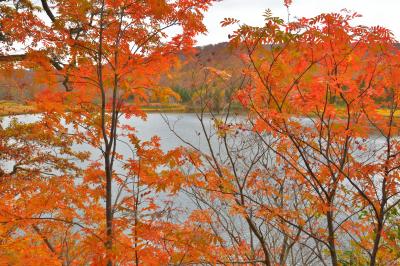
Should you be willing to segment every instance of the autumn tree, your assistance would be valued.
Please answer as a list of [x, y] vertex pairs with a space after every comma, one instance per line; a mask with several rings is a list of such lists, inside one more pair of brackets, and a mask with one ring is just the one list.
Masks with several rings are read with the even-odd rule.
[[[158, 87], [156, 81], [160, 72], [174, 62], [175, 54], [191, 46], [195, 35], [206, 31], [201, 21], [204, 13], [213, 1], [103, 1], [43, 1], [39, 3], [34, 1], [1, 1], [0, 23], [2, 47], [1, 61], [19, 60], [14, 66], [35, 68], [38, 74], [38, 80], [47, 86], [37, 97], [36, 106], [43, 114], [43, 119], [50, 128], [61, 128], [71, 136], [71, 141], [91, 151], [91, 157], [83, 165], [84, 170], [81, 181], [76, 183], [76, 191], [84, 195], [80, 208], [75, 213], [74, 224], [82, 229], [80, 244], [87, 261], [112, 265], [116, 262], [142, 264], [144, 260], [153, 260], [157, 257], [164, 264], [172, 255], [155, 255], [162, 243], [149, 244], [161, 239], [162, 234], [154, 232], [165, 227], [155, 225], [151, 213], [158, 209], [150, 192], [159, 187], [164, 188], [172, 182], [173, 175], [169, 172], [159, 172], [159, 166], [173, 166], [179, 164], [179, 152], [165, 154], [160, 150], [157, 138], [144, 143], [135, 136], [134, 126], [120, 123], [123, 117], [138, 116], [144, 118], [145, 114], [139, 109], [148, 97], [169, 95], [176, 96], [170, 89]], [[123, 154], [121, 147], [126, 144], [130, 152]], [[150, 234], [156, 234], [160, 237], [146, 239]], [[127, 104], [127, 99], [133, 99], [133, 104]], [[105, 247], [98, 247], [99, 240]], [[139, 203], [143, 212], [139, 214]]]
[[[300, 187], [305, 187], [301, 196], [303, 204], [302, 208], [293, 210], [291, 205], [273, 211], [268, 205], [264, 207], [266, 217], [274, 216], [289, 227], [289, 232], [296, 230], [310, 237], [329, 251], [329, 260], [332, 265], [339, 265], [342, 260], [340, 251], [352, 242], [359, 247], [367, 258], [365, 263], [376, 265], [378, 261], [393, 261], [389, 238], [385, 241], [385, 222], [391, 210], [398, 205], [397, 166], [397, 141], [393, 137], [396, 131], [395, 113], [397, 109], [396, 80], [393, 75], [397, 70], [393, 63], [397, 60], [398, 51], [390, 31], [380, 27], [351, 26], [351, 21], [359, 15], [350, 13], [332, 14], [323, 14], [313, 18], [302, 18], [287, 24], [282, 19], [273, 17], [268, 10], [265, 15], [265, 27], [253, 27], [243, 25], [232, 35], [231, 43], [245, 48], [247, 52], [243, 58], [250, 66], [243, 71], [251, 80], [251, 84], [243, 87], [237, 95], [238, 100], [249, 109], [253, 130], [276, 157], [276, 164], [285, 171], [285, 176]], [[225, 25], [239, 22], [233, 19], [227, 19], [221, 23]], [[374, 139], [377, 132], [384, 144]], [[271, 139], [276, 141], [271, 146]]]

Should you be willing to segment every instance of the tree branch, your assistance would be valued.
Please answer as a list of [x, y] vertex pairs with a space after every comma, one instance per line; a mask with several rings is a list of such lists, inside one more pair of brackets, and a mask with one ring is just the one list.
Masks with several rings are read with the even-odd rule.
[[49, 6], [46, 0], [41, 0], [42, 6], [44, 10], [53, 23], [57, 20], [56, 19]]

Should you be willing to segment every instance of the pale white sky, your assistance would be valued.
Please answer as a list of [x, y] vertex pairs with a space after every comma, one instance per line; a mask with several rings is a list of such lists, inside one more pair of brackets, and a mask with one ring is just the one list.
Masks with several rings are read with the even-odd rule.
[[[390, 29], [395, 35], [397, 39], [400, 39], [400, 0], [304, 0], [293, 0], [293, 4], [290, 8], [291, 17], [309, 17], [328, 12], [338, 12], [343, 8], [360, 13], [363, 17], [356, 20], [356, 24], [361, 24], [370, 26], [375, 25], [379, 25]], [[224, 0], [221, 2], [216, 2], [207, 13], [204, 20], [209, 32], [206, 36], [198, 36], [198, 45], [202, 45], [213, 44], [226, 41], [228, 40], [228, 34], [234, 29], [233, 27], [225, 28], [220, 28], [220, 21], [227, 17], [231, 17], [236, 18], [247, 24], [254, 25], [262, 25], [263, 21], [262, 15], [266, 8], [270, 8], [275, 16], [286, 18], [287, 16], [286, 9], [283, 5], [283, 0]]]

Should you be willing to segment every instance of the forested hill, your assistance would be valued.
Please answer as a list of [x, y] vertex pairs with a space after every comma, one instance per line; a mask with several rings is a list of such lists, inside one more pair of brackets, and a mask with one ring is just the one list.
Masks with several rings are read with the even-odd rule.
[[4, 70], [0, 69], [0, 100], [14, 101], [19, 102], [23, 102], [32, 98], [37, 91], [41, 90], [42, 86], [36, 85], [38, 84], [35, 80], [35, 76], [33, 71], [19, 69], [9, 70]]
[[[204, 77], [204, 70], [210, 67], [218, 70], [222, 70], [231, 75], [231, 82], [239, 78], [241, 70], [243, 66], [240, 57], [240, 51], [232, 49], [227, 42], [216, 44], [196, 47], [193, 53], [179, 56], [179, 63], [171, 68], [169, 72], [161, 78], [161, 85], [171, 88], [181, 96], [183, 102], [187, 102], [191, 100], [191, 96], [200, 85]], [[19, 102], [24, 102], [32, 98], [35, 93], [41, 90], [41, 86], [38, 86], [35, 80], [35, 76], [33, 71], [25, 70], [9, 70], [5, 71], [0, 69], [0, 101], [3, 100]], [[219, 87], [222, 94], [226, 88]], [[400, 48], [400, 43], [396, 46]]]
[[181, 88], [187, 90], [193, 90], [202, 81], [202, 77], [205, 68], [210, 67], [220, 70], [223, 70], [233, 76], [240, 73], [241, 69], [241, 61], [239, 57], [239, 53], [231, 48], [227, 43], [219, 43], [219, 44], [196, 47], [194, 54], [187, 56], [182, 56], [180, 59], [180, 64], [176, 67], [172, 69], [170, 75], [161, 81], [173, 89]]
[[[190, 55], [180, 56], [179, 62], [177, 66], [172, 67], [170, 72], [161, 79], [162, 85], [170, 87], [179, 93], [182, 97], [182, 101], [188, 101], [191, 94], [201, 79], [201, 75], [205, 67], [211, 67], [226, 71], [232, 75], [239, 72], [241, 63], [237, 53], [230, 48], [227, 43], [219, 43], [219, 44], [196, 47], [194, 52]], [[22, 102], [31, 99], [34, 94], [42, 88], [34, 83], [34, 72], [26, 70], [16, 70], [4, 72], [0, 71], [0, 100], [4, 100]]]

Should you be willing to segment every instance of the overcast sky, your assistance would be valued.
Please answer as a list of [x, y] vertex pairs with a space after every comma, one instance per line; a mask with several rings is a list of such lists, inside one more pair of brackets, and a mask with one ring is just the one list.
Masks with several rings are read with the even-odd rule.
[[[293, 0], [293, 4], [290, 8], [291, 17], [309, 17], [328, 12], [338, 12], [343, 8], [360, 13], [363, 17], [356, 20], [357, 24], [370, 25], [368, 26], [377, 25], [383, 26], [393, 31], [397, 39], [400, 39], [400, 0], [306, 0]], [[263, 19], [262, 15], [265, 9], [270, 8], [275, 16], [286, 18], [286, 9], [283, 5], [283, 0], [225, 0], [215, 3], [205, 16], [205, 23], [209, 32], [206, 36], [198, 36], [198, 45], [214, 44], [228, 40], [228, 35], [234, 28], [221, 28], [219, 23], [223, 18], [228, 17], [236, 18], [247, 24], [254, 25], [262, 25]]]

